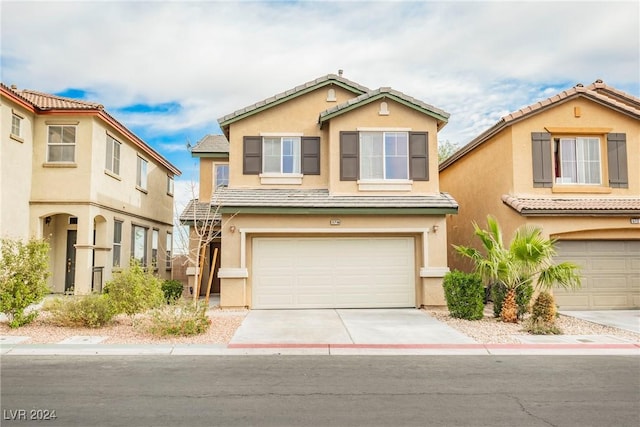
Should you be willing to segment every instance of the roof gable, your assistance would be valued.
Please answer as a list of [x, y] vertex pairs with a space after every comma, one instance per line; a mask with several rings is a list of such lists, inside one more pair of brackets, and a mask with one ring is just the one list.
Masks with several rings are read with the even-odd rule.
[[207, 135], [200, 140], [197, 144], [190, 149], [192, 157], [229, 157], [229, 142], [224, 135]]
[[334, 74], [327, 75], [305, 83], [243, 108], [217, 119], [222, 129], [232, 123], [270, 108], [327, 85], [337, 85], [357, 95], [365, 93], [369, 91], [369, 89], [359, 84]]
[[478, 136], [440, 164], [439, 170], [442, 171], [504, 129], [518, 122], [576, 98], [583, 97], [636, 119], [640, 119], [640, 99], [605, 84], [600, 79], [586, 87], [580, 84], [553, 96], [520, 109], [501, 118], [498, 122]]
[[395, 90], [388, 87], [384, 87], [371, 91], [367, 92], [342, 104], [335, 106], [320, 113], [319, 120], [320, 125], [332, 118], [375, 101], [388, 98], [393, 100], [408, 107], [435, 118], [438, 124], [438, 129], [441, 129], [447, 122], [450, 115], [446, 112], [431, 105], [425, 103], [417, 99]]

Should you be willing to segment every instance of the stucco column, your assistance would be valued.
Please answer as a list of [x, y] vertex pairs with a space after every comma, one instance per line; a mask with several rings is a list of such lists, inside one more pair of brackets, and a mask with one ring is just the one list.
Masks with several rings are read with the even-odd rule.
[[75, 246], [76, 250], [75, 283], [74, 294], [79, 295], [87, 294], [91, 293], [92, 272], [93, 244], [93, 222], [92, 217], [88, 211], [85, 214], [78, 217], [78, 229], [77, 242]]

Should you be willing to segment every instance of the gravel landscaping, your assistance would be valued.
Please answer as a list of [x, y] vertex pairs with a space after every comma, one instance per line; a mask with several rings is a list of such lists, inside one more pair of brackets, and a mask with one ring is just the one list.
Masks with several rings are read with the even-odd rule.
[[[141, 326], [145, 319], [139, 315], [133, 323], [127, 316], [118, 316], [110, 326], [96, 329], [59, 327], [51, 325], [47, 322], [47, 312], [41, 312], [39, 316], [32, 324], [16, 329], [9, 328], [6, 321], [0, 322], [0, 336], [21, 336], [30, 337], [22, 344], [57, 343], [75, 336], [105, 337], [100, 343], [110, 344], [228, 344], [248, 312], [247, 310], [222, 310], [214, 306], [207, 312], [212, 323], [207, 333], [190, 337], [179, 337], [159, 338], [146, 333]], [[428, 308], [423, 310], [429, 315], [483, 344], [506, 343], [520, 343], [514, 335], [527, 335], [521, 324], [506, 324], [493, 317], [490, 305], [485, 311], [485, 316], [483, 320], [471, 321], [452, 318], [446, 308]], [[640, 342], [640, 334], [597, 324], [567, 316], [560, 315], [556, 323], [565, 335], [608, 335], [632, 342]]]

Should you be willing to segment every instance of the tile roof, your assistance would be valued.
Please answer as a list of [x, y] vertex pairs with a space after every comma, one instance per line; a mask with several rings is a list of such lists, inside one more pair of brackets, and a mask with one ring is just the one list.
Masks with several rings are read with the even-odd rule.
[[191, 153], [229, 153], [229, 142], [224, 135], [212, 135], [210, 134], [201, 139], [196, 145], [191, 148]]
[[364, 93], [369, 91], [369, 89], [359, 84], [338, 75], [332, 74], [328, 74], [300, 85], [248, 106], [233, 112], [218, 119], [219, 126], [224, 126], [235, 119], [242, 117], [251, 113], [257, 112], [272, 105], [276, 105], [284, 101], [313, 89], [333, 83], [336, 83], [351, 90], [353, 93]]
[[498, 122], [475, 138], [439, 165], [440, 172], [445, 169], [505, 128], [521, 120], [576, 97], [582, 96], [604, 105], [636, 119], [640, 119], [640, 99], [605, 84], [600, 79], [586, 87], [580, 84], [553, 96], [520, 109], [501, 118]]
[[438, 108], [398, 91], [388, 87], [384, 87], [369, 91], [355, 98], [353, 98], [342, 104], [335, 106], [320, 113], [319, 120], [319, 124], [343, 112], [348, 111], [360, 105], [365, 104], [384, 97], [389, 97], [407, 103], [413, 108], [422, 110], [428, 114], [435, 116], [443, 125], [446, 124], [450, 114]]
[[26, 99], [37, 107], [42, 110], [59, 109], [65, 109], [76, 110], [80, 109], [95, 110], [103, 110], [104, 106], [100, 104], [73, 99], [44, 93], [31, 90], [23, 90], [11, 89], [16, 93]]
[[536, 215], [540, 216], [561, 215], [567, 216], [580, 215], [587, 215], [591, 216], [596, 215], [640, 215], [640, 197], [572, 197], [572, 198], [520, 196], [509, 195], [506, 194], [502, 196], [502, 202], [524, 216], [532, 216]]
[[215, 223], [220, 221], [221, 215], [211, 211], [211, 203], [205, 202], [201, 203], [196, 199], [191, 199], [180, 215], [179, 219], [181, 223], [188, 223], [193, 222], [196, 218], [201, 221], [204, 220], [209, 220], [213, 219]]

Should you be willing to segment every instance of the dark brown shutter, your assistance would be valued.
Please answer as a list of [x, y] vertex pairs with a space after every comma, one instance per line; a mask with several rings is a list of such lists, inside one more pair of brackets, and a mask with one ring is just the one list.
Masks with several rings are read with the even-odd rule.
[[551, 139], [551, 134], [544, 132], [532, 132], [532, 151], [533, 173], [533, 187], [552, 187], [553, 183], [552, 154]]
[[429, 180], [428, 133], [426, 132], [411, 132], [409, 135], [409, 154], [410, 178], [413, 180], [425, 181]]
[[358, 151], [359, 141], [358, 132], [352, 131], [340, 131], [340, 179], [344, 181], [354, 181], [358, 179], [359, 173], [359, 168]]
[[302, 173], [306, 175], [320, 175], [320, 137], [302, 137], [301, 141], [302, 145]]
[[262, 165], [262, 138], [258, 136], [245, 136], [243, 139], [243, 174], [250, 175], [260, 174]]
[[628, 174], [627, 161], [626, 138], [626, 133], [608, 133], [607, 138], [608, 164], [609, 182], [609, 186], [615, 188], [628, 188]]

